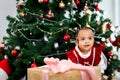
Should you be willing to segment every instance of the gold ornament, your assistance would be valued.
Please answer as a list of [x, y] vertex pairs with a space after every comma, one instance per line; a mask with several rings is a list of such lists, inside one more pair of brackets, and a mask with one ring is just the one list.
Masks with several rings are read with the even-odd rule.
[[25, 15], [24, 11], [23, 13], [22, 11], [20, 14], [21, 17], [24, 17]]
[[99, 21], [97, 21], [97, 25], [100, 25], [102, 23]]
[[111, 73], [112, 78], [116, 75], [113, 73]]
[[117, 60], [118, 58], [119, 57], [115, 54], [113, 54], [112, 59]]
[[62, 0], [59, 4], [60, 9], [61, 8], [64, 8], [65, 6], [65, 5]]
[[43, 0], [38, 0], [39, 3], [43, 3]]
[[87, 9], [86, 12], [87, 13], [90, 15], [92, 15], [92, 11], [89, 9]]
[[103, 33], [105, 33], [107, 29], [106, 30], [106, 26], [103, 25], [102, 28]]

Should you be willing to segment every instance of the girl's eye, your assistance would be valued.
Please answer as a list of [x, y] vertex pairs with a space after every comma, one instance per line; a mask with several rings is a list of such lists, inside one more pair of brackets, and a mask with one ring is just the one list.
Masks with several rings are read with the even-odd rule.
[[94, 38], [90, 37], [89, 36], [89, 40], [92, 40]]
[[83, 40], [85, 40], [85, 38], [80, 39]]

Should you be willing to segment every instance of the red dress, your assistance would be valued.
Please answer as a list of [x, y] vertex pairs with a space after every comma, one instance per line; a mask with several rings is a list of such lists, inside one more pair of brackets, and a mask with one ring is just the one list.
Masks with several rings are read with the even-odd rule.
[[102, 52], [100, 48], [94, 47], [93, 47], [91, 51], [90, 56], [86, 58], [82, 58], [79, 54], [79, 52], [75, 49], [77, 48], [75, 48], [71, 50], [66, 52], [66, 54], [69, 60], [70, 59], [72, 62], [77, 63], [88, 66], [92, 65], [93, 66], [97, 66], [100, 62], [101, 58], [101, 54]]

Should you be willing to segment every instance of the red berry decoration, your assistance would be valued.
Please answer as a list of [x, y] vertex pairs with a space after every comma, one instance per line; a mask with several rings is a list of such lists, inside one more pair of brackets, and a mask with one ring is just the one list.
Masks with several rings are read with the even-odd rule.
[[12, 50], [11, 55], [14, 56], [17, 54], [17, 50], [13, 49], [15, 50]]
[[67, 32], [65, 36], [64, 34], [64, 39], [65, 41], [69, 41], [70, 40], [70, 36]]
[[35, 64], [35, 60], [31, 65], [31, 68], [37, 67], [36, 62]]

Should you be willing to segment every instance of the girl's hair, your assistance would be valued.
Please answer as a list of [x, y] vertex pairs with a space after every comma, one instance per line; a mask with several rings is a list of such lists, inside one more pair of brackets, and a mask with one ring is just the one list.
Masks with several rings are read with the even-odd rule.
[[91, 30], [95, 35], [95, 32], [93, 28], [85, 26], [81, 27], [80, 27], [76, 30], [75, 39], [76, 39], [80, 30], [83, 30], [87, 29]]

